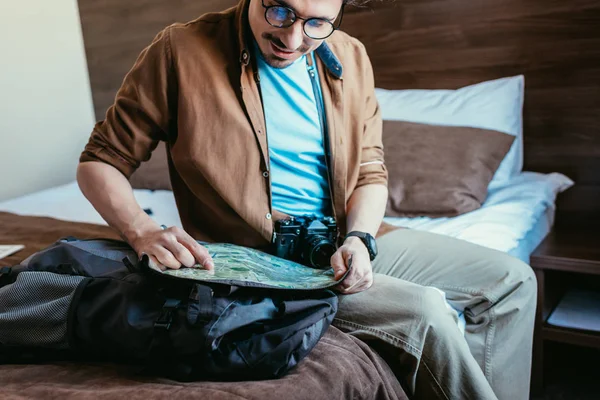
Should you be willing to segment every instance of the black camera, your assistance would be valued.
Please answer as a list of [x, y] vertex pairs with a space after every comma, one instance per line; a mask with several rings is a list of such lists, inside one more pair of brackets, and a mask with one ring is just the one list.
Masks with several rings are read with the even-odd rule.
[[274, 240], [274, 249], [273, 254], [279, 257], [300, 263], [313, 268], [325, 269], [330, 267], [330, 259], [337, 249], [336, 243], [337, 235], [337, 225], [334, 217], [327, 217], [319, 218], [311, 216], [304, 217], [293, 217], [276, 221], [275, 225]]

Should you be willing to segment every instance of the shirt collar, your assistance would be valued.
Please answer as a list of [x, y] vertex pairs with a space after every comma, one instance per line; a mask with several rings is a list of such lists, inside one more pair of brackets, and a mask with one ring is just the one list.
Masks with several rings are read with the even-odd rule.
[[[253, 41], [247, 39], [252, 37], [252, 33], [248, 21], [248, 11], [250, 0], [241, 0], [236, 9], [235, 15], [236, 27], [238, 34], [238, 38], [239, 52], [240, 56], [239, 61], [242, 65], [247, 66], [250, 62], [252, 43]], [[325, 41], [315, 51], [329, 72], [338, 79], [342, 78], [343, 69], [341, 63], [329, 47]]]

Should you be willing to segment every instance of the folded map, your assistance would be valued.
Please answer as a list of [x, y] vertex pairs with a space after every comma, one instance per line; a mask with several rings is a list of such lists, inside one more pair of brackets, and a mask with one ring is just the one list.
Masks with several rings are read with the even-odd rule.
[[344, 279], [345, 275], [338, 280], [334, 278], [333, 269], [315, 269], [253, 249], [231, 244], [218, 243], [216, 244], [203, 244], [212, 256], [215, 266], [214, 271], [208, 271], [199, 266], [174, 270], [169, 269], [160, 273], [178, 278], [240, 286], [259, 287], [281, 289], [310, 290], [330, 288], [336, 285]]

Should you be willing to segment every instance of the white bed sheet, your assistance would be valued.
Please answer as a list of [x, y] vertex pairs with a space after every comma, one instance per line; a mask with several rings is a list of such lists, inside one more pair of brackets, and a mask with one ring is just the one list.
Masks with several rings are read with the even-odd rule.
[[[76, 181], [67, 184], [34, 193], [0, 203], [0, 211], [10, 212], [23, 215], [46, 216], [64, 220], [100, 224], [106, 225], [106, 223], [81, 192]], [[160, 224], [171, 226], [182, 226], [176, 206], [175, 200], [171, 191], [156, 191], [135, 189], [133, 194], [141, 207], [146, 210], [151, 210], [151, 217]]]
[[[544, 174], [524, 172], [504, 185], [491, 190], [482, 208], [460, 216], [451, 218], [385, 218], [386, 222], [395, 225], [433, 232], [457, 238], [512, 254], [527, 261], [529, 255], [550, 230], [553, 222], [556, 195], [574, 184], [570, 179], [560, 173]], [[25, 215], [47, 216], [65, 220], [102, 224], [106, 223], [81, 193], [76, 182], [49, 189], [0, 203], [0, 210]], [[151, 210], [151, 216], [157, 223], [169, 226], [182, 226], [172, 192], [166, 191], [134, 190], [135, 198], [143, 209]]]
[[457, 238], [514, 255], [528, 262], [529, 255], [547, 234], [550, 230], [554, 221], [555, 202], [557, 194], [571, 187], [574, 183], [569, 178], [559, 173], [543, 174], [531, 172], [524, 172], [503, 185], [490, 190], [486, 200], [480, 209], [453, 218], [385, 218], [385, 221], [393, 225], [428, 231]]
[[547, 208], [545, 212], [532, 227], [530, 231], [520, 240], [518, 242], [517, 246], [508, 251], [507, 253], [522, 260], [528, 264], [530, 263], [530, 256], [551, 230], [554, 223], [555, 211], [555, 207], [553, 206]]

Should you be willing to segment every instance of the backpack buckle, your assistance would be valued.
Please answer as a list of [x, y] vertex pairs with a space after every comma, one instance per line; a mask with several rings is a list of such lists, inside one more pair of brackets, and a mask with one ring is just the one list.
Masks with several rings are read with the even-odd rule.
[[198, 323], [205, 323], [211, 321], [213, 314], [213, 298], [214, 292], [212, 288], [202, 284], [194, 284], [190, 293], [188, 307], [187, 319], [189, 324], [194, 325]]
[[3, 267], [1, 268], [0, 269], [0, 287], [2, 287], [6, 284], [10, 283], [10, 279], [12, 272], [12, 267]]
[[167, 299], [164, 304], [160, 314], [158, 318], [154, 324], [154, 328], [158, 329], [162, 329], [169, 330], [171, 326], [173, 318], [173, 312], [177, 309], [181, 302], [180, 300], [172, 299]]

